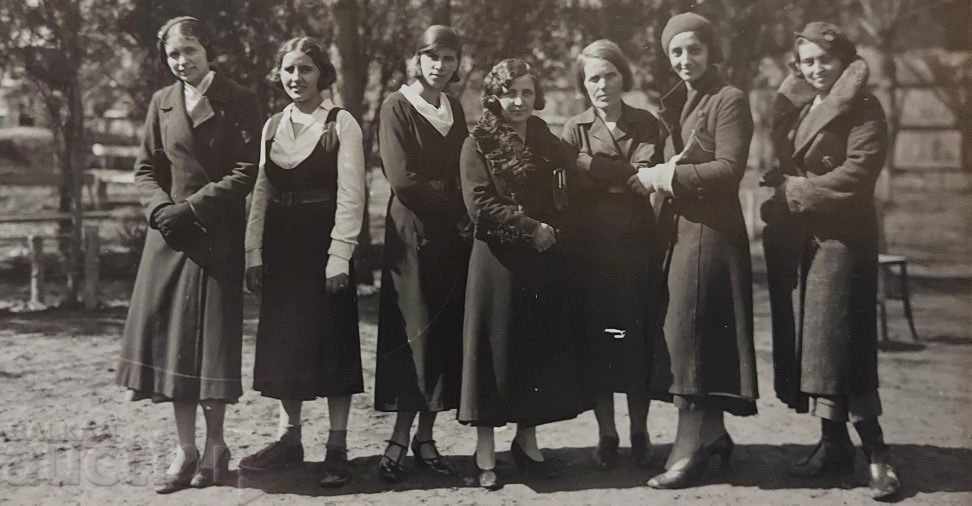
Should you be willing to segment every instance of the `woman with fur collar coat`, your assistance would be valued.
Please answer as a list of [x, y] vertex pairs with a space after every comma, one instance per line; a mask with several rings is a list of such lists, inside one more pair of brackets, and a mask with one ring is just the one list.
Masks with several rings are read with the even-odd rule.
[[[876, 312], [878, 229], [873, 192], [888, 151], [887, 125], [880, 103], [867, 89], [868, 69], [853, 45], [835, 25], [814, 21], [795, 37], [794, 50], [797, 72], [784, 81], [774, 102], [773, 140], [781, 168], [764, 176], [764, 184], [775, 187], [775, 194], [760, 210], [767, 225], [764, 236], [773, 322], [775, 384], [778, 397], [799, 412], [808, 412], [821, 418], [821, 440], [810, 455], [790, 468], [792, 475], [814, 477], [829, 473], [852, 473], [855, 453], [847, 432], [846, 421], [852, 421], [862, 440], [863, 449], [870, 463], [870, 484], [874, 498], [889, 498], [900, 487], [878, 421], [882, 408], [878, 392]], [[799, 296], [794, 313], [792, 300]]]

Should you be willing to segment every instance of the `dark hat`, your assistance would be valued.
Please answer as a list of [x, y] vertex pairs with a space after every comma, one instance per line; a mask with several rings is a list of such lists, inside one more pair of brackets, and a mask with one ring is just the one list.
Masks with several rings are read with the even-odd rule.
[[713, 28], [711, 23], [707, 18], [692, 12], [687, 12], [673, 16], [666, 24], [662, 32], [661, 40], [663, 49], [667, 52], [670, 43], [674, 36], [684, 32], [700, 32], [705, 34], [704, 37], [709, 41], [713, 40]]
[[857, 57], [857, 51], [855, 45], [838, 26], [831, 23], [816, 21], [807, 24], [802, 31], [795, 33], [794, 46], [794, 51], [796, 54], [796, 47], [800, 39], [803, 39], [815, 43], [827, 52], [831, 53], [846, 64]]
[[707, 47], [709, 51], [711, 63], [718, 63], [721, 59], [721, 54], [716, 44], [715, 31], [711, 22], [706, 18], [698, 14], [691, 12], [685, 12], [674, 16], [668, 20], [662, 32], [661, 38], [662, 48], [665, 53], [668, 53], [670, 43], [673, 38], [680, 33], [689, 32], [695, 32], [699, 38]]

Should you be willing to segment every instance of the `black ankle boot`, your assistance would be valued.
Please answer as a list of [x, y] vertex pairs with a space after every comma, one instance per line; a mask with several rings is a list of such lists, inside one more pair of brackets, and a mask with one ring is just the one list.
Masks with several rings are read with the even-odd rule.
[[862, 447], [869, 463], [869, 486], [871, 490], [871, 496], [876, 500], [885, 500], [892, 499], [900, 489], [900, 481], [891, 460], [891, 451], [884, 441], [883, 432], [877, 418], [855, 423], [855, 427], [862, 440]]

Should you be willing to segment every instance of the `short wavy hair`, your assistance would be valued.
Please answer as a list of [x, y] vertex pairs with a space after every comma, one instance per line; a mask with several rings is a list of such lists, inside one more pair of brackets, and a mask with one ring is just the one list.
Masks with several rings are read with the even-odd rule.
[[527, 75], [533, 80], [535, 95], [534, 110], [542, 110], [545, 106], [545, 97], [538, 77], [533, 73], [532, 68], [526, 61], [518, 58], [507, 58], [494, 65], [484, 78], [482, 101], [484, 107], [492, 108], [493, 112], [499, 114], [499, 97], [508, 91], [514, 80]]
[[156, 46], [162, 67], [166, 71], [170, 70], [168, 66], [167, 57], [165, 49], [165, 45], [170, 35], [175, 31], [185, 37], [190, 37], [196, 39], [206, 52], [207, 60], [211, 62], [214, 60], [214, 53], [213, 38], [209, 29], [197, 18], [190, 16], [178, 16], [170, 19], [163, 24], [157, 33], [157, 37]]
[[586, 46], [577, 57], [574, 65], [575, 83], [578, 91], [586, 97], [584, 66], [587, 60], [596, 58], [608, 61], [616, 67], [622, 78], [622, 91], [630, 91], [633, 86], [633, 75], [629, 61], [617, 44], [607, 39], [599, 39]]
[[330, 60], [324, 47], [316, 38], [303, 36], [289, 39], [281, 45], [277, 52], [274, 60], [275, 64], [267, 78], [270, 82], [280, 83], [279, 69], [286, 54], [293, 51], [298, 51], [308, 55], [321, 72], [317, 84], [318, 90], [329, 89], [337, 79], [337, 72]]

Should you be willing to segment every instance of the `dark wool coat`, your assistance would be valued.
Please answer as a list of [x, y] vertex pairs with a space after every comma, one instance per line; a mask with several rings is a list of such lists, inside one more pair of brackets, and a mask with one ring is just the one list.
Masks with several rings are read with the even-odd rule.
[[[568, 120], [564, 127], [562, 137], [582, 153], [601, 159], [591, 165], [589, 170], [572, 173], [570, 205], [574, 226], [571, 249], [579, 260], [576, 293], [583, 318], [585, 357], [584, 382], [590, 393], [619, 392], [645, 395], [649, 389], [665, 397], [670, 383], [670, 371], [660, 323], [662, 241], [657, 235], [650, 199], [632, 192], [625, 183], [639, 164], [654, 165], [663, 156], [664, 138], [661, 125], [650, 112], [622, 103], [622, 112], [612, 133], [592, 107]], [[609, 328], [625, 330], [623, 338], [604, 332]]]
[[670, 393], [690, 397], [694, 401], [714, 403], [731, 412], [742, 415], [755, 413], [757, 383], [753, 339], [752, 280], [748, 238], [738, 197], [739, 183], [745, 171], [753, 124], [747, 99], [743, 92], [723, 82], [714, 66], [695, 83], [695, 90], [689, 90], [683, 82], [662, 98], [660, 117], [669, 134], [665, 158], [685, 150], [685, 156], [676, 167], [673, 184], [674, 198], [662, 209], [659, 227], [669, 227], [671, 245], [668, 257], [668, 304], [664, 330], [672, 363], [673, 383]]
[[183, 251], [176, 251], [167, 244], [158, 230], [149, 228], [138, 271], [123, 336], [123, 347], [116, 382], [135, 391], [137, 397], [186, 401], [210, 399], [234, 401], [241, 395], [240, 372], [242, 327], [243, 238], [245, 225], [244, 200], [255, 180], [259, 150], [260, 118], [256, 96], [217, 72], [206, 94], [215, 115], [194, 129], [186, 113], [181, 82], [156, 91], [149, 106], [140, 151], [135, 164], [135, 181], [148, 219], [159, 205], [188, 201], [204, 233]]
[[459, 186], [459, 153], [468, 130], [460, 102], [450, 97], [454, 120], [451, 130], [444, 137], [416, 110], [399, 91], [386, 98], [380, 110], [379, 145], [383, 170], [393, 191], [387, 207], [375, 379], [375, 409], [382, 411], [439, 411], [457, 408], [459, 400], [462, 316], [469, 248], [469, 224]]
[[[878, 235], [873, 191], [887, 154], [888, 144], [886, 121], [879, 101], [865, 89], [869, 72], [863, 59], [850, 63], [828, 94], [818, 105], [810, 109], [816, 93], [801, 77], [791, 76], [782, 83], [774, 104], [773, 140], [784, 178], [774, 198], [762, 209], [767, 225], [764, 244], [770, 280], [777, 396], [792, 407], [806, 410], [805, 394], [843, 395], [868, 393], [878, 388], [876, 310]], [[793, 289], [798, 286], [796, 308], [793, 312]]]
[[[511, 421], [530, 426], [573, 417], [590, 405], [581, 393], [579, 348], [576, 337], [577, 320], [571, 313], [569, 286], [571, 273], [563, 241], [541, 253], [533, 247], [533, 235], [542, 222], [564, 231], [569, 226], [554, 197], [554, 169], [574, 166], [576, 151], [551, 133], [541, 119], [532, 116], [527, 123], [526, 144], [536, 156], [535, 169], [518, 182], [506, 174], [497, 174], [496, 161], [500, 158], [517, 160], [503, 155], [504, 142], [470, 136], [463, 146], [461, 158], [462, 189], [466, 205], [475, 225], [475, 237], [470, 258], [463, 331], [462, 392], [458, 418], [460, 422], [480, 426], [500, 426]], [[495, 145], [484, 147], [480, 141]]]

